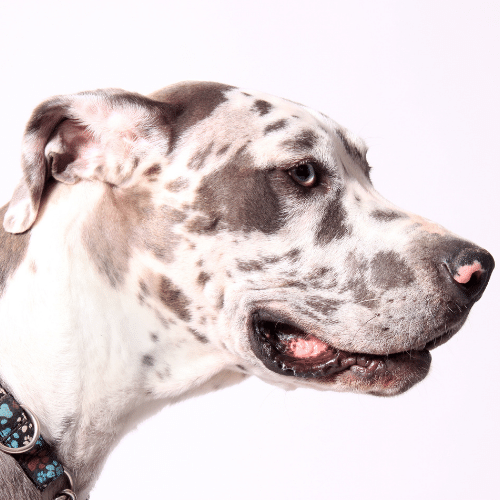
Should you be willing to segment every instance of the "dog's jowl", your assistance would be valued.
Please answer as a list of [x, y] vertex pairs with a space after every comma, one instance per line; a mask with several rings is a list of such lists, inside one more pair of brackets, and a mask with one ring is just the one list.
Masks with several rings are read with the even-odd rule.
[[[321, 113], [284, 99], [216, 83], [191, 82], [170, 86], [149, 96], [113, 89], [52, 98], [37, 108], [27, 126], [22, 151], [23, 177], [3, 215], [0, 255], [0, 382], [3, 388], [40, 421], [41, 434], [54, 456], [68, 471], [52, 489], [69, 490], [85, 500], [114, 444], [133, 426], [168, 403], [242, 381], [251, 374], [284, 388], [307, 387], [387, 396], [402, 393], [427, 376], [431, 361], [430, 350], [450, 339], [460, 329], [488, 282], [495, 263], [489, 253], [430, 221], [392, 205], [373, 189], [364, 142]], [[51, 498], [6, 452], [0, 452], [1, 498], [21, 500]]]

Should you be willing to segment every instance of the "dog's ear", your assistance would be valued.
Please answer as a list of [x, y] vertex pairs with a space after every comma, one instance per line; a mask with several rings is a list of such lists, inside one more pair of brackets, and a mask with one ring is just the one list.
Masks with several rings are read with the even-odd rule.
[[30, 228], [36, 219], [43, 191], [50, 176], [63, 183], [72, 184], [82, 179], [97, 179], [117, 186], [131, 176], [140, 156], [153, 148], [161, 154], [168, 150], [169, 137], [170, 107], [141, 95], [116, 89], [105, 89], [73, 95], [53, 97], [36, 108], [28, 124], [23, 138], [22, 151], [22, 164], [23, 178], [14, 193], [5, 216], [3, 224], [6, 231], [19, 234]]

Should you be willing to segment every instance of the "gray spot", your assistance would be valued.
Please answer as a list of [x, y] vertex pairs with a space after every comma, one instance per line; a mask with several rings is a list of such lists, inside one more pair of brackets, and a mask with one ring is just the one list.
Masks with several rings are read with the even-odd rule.
[[316, 296], [307, 297], [305, 301], [307, 306], [322, 314], [327, 316], [338, 310], [339, 306], [341, 306], [342, 302], [335, 300], [325, 299], [324, 297]]
[[184, 295], [182, 291], [171, 282], [166, 276], [161, 276], [158, 294], [162, 303], [176, 314], [182, 321], [189, 321], [191, 317], [188, 307], [190, 303], [189, 299]]
[[368, 308], [374, 308], [378, 303], [377, 298], [374, 292], [370, 290], [367, 284], [369, 265], [367, 259], [357, 255], [353, 252], [351, 252], [346, 259], [346, 268], [350, 277], [345, 286], [340, 290], [341, 292], [350, 291], [356, 304], [358, 304]]
[[147, 177], [152, 178], [156, 177], [161, 173], [162, 169], [160, 164], [154, 164], [144, 171], [143, 175]]
[[280, 129], [286, 128], [287, 124], [288, 123], [286, 119], [281, 119], [266, 126], [264, 130], [264, 135], [266, 135], [275, 131], [282, 130]]
[[151, 340], [155, 343], [157, 343], [159, 340], [159, 335], [157, 333], [151, 332], [150, 335]]
[[203, 288], [205, 285], [211, 278], [209, 274], [203, 271], [198, 275], [197, 281]]
[[235, 88], [233, 86], [212, 82], [182, 82], [155, 92], [148, 97], [166, 104], [165, 112], [168, 124], [171, 128], [170, 145], [170, 150], [175, 148], [179, 138], [187, 132], [200, 121], [205, 119], [212, 114], [217, 107], [226, 101], [225, 92]]
[[217, 156], [221, 156], [225, 154], [229, 149], [230, 148], [230, 144], [226, 144], [217, 151]]
[[142, 364], [146, 366], [150, 367], [154, 365], [154, 358], [150, 355], [144, 355], [142, 359]]
[[405, 287], [412, 283], [415, 279], [415, 275], [411, 268], [406, 263], [404, 259], [394, 251], [385, 251], [383, 252], [378, 252], [370, 262], [371, 272], [371, 277], [374, 284], [380, 288], [387, 289], [398, 287]]
[[267, 114], [272, 110], [273, 106], [268, 102], [264, 100], [256, 100], [252, 107], [252, 111], [258, 112], [260, 116]]
[[247, 272], [259, 271], [263, 270], [264, 266], [263, 262], [255, 260], [247, 261], [245, 261], [237, 260], [237, 266], [240, 271]]
[[289, 150], [293, 152], [301, 153], [306, 152], [314, 148], [317, 143], [319, 139], [315, 132], [311, 130], [305, 130], [301, 132], [301, 133], [290, 139], [283, 141], [282, 146]]
[[369, 176], [370, 170], [371, 169], [366, 160], [362, 152], [358, 149], [356, 145], [350, 141], [340, 129], [336, 129], [336, 133], [349, 156], [355, 160], [361, 165], [366, 176]]
[[178, 192], [188, 187], [189, 183], [188, 179], [180, 177], [176, 179], [165, 185], [165, 189], [166, 189], [171, 192]]
[[189, 169], [196, 170], [201, 170], [205, 165], [206, 161], [213, 149], [214, 145], [212, 141], [211, 143], [196, 152], [194, 156], [190, 160], [187, 166]]
[[403, 213], [390, 210], [376, 210], [372, 212], [371, 211], [370, 216], [378, 221], [383, 222], [389, 222], [396, 219], [401, 218], [406, 218], [407, 216]]
[[350, 234], [352, 230], [350, 226], [346, 224], [346, 211], [341, 202], [342, 190], [338, 190], [336, 195], [328, 204], [324, 212], [323, 216], [316, 233], [316, 242], [322, 245], [326, 245], [335, 239], [339, 239]]
[[279, 199], [270, 181], [270, 172], [255, 169], [252, 157], [247, 153], [245, 148], [241, 148], [224, 167], [205, 177], [198, 190], [194, 207], [204, 213], [207, 219], [203, 224], [205, 232], [223, 229], [248, 232], [255, 230], [268, 234], [273, 233], [280, 229], [285, 223]]
[[196, 330], [191, 328], [188, 328], [189, 331], [196, 339], [197, 340], [202, 343], [205, 344], [209, 343], [209, 341], [207, 337]]

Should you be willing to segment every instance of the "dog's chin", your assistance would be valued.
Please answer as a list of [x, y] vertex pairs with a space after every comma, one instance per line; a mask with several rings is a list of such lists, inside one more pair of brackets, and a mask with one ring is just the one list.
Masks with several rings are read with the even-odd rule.
[[449, 339], [453, 335], [449, 331], [418, 349], [384, 355], [365, 353], [356, 353], [337, 349], [315, 336], [306, 332], [292, 322], [278, 318], [273, 314], [260, 310], [252, 314], [252, 325], [250, 337], [250, 344], [254, 353], [267, 369], [280, 375], [295, 377], [307, 385], [312, 384], [322, 389], [359, 392], [382, 396], [389, 396], [401, 394], [423, 379], [430, 370], [431, 356], [429, 350]]

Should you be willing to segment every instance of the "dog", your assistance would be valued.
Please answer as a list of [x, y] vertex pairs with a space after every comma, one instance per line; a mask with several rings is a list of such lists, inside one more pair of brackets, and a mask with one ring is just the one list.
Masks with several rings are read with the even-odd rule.
[[26, 410], [28, 420], [38, 417], [41, 434], [65, 469], [58, 491], [40, 492], [8, 453], [0, 453], [1, 499], [36, 500], [43, 498], [87, 498], [111, 450], [125, 433], [167, 404], [237, 383], [252, 375], [286, 389], [300, 387], [388, 396], [402, 393], [427, 376], [431, 361], [430, 350], [450, 339], [463, 325], [473, 304], [482, 296], [495, 264], [489, 253], [432, 222], [394, 206], [373, 190], [365, 143], [323, 114], [282, 98], [211, 82], [183, 82], [146, 96], [114, 88], [51, 98], [35, 109], [27, 126], [22, 145], [22, 178], [8, 206], [3, 207], [0, 258], [0, 384]]

